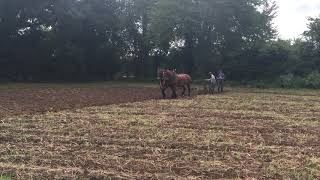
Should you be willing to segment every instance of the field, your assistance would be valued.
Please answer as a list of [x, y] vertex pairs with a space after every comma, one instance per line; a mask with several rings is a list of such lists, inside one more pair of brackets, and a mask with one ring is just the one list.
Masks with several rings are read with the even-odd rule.
[[[5, 104], [0, 103], [4, 109], [9, 104], [10, 113], [4, 110], [0, 122], [0, 176], [16, 179], [148, 179], [207, 179], [220, 178], [235, 179], [239, 178], [280, 179], [286, 178], [297, 179], [315, 179], [320, 177], [320, 92], [307, 90], [264, 90], [237, 88], [233, 89], [229, 88], [224, 94], [202, 95], [174, 100], [159, 100], [159, 90], [151, 87], [133, 87], [101, 85], [86, 87], [43, 87], [34, 89], [28, 86], [20, 89], [14, 86], [15, 92], [10, 88], [0, 88], [1, 99], [6, 99]], [[32, 98], [42, 99], [43, 103], [32, 101]], [[48, 92], [38, 97], [36, 92]], [[59, 94], [60, 90], [69, 92]], [[20, 100], [27, 95], [26, 101]], [[120, 98], [111, 102], [107, 100]], [[39, 112], [40, 105], [44, 108]], [[62, 106], [65, 101], [68, 106]], [[13, 96], [20, 93], [24, 95]]]
[[63, 84], [12, 84], [0, 86], [0, 118], [15, 115], [28, 114], [32, 114], [40, 112], [53, 111], [57, 111], [69, 109], [81, 108], [91, 106], [97, 106], [122, 103], [139, 101], [151, 99], [158, 99], [160, 96], [157, 88], [148, 84], [133, 84], [127, 85], [123, 83], [92, 83], [90, 84], [73, 84], [69, 85]]

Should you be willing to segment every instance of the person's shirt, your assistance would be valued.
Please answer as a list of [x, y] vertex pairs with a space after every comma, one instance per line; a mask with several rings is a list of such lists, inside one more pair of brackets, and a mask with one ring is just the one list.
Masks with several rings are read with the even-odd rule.
[[214, 75], [212, 74], [210, 77], [210, 81], [211, 83], [215, 83], [216, 79]]
[[222, 80], [226, 79], [225, 78], [225, 74], [222, 72], [221, 71], [218, 75], [217, 79]]

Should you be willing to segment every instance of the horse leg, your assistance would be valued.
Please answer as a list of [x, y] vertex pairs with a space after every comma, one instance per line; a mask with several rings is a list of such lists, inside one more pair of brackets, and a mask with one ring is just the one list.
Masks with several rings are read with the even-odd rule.
[[166, 98], [165, 89], [161, 89], [162, 95], [164, 100]]
[[176, 89], [174, 86], [170, 86], [170, 87], [172, 91], [172, 98], [177, 98]]
[[188, 96], [190, 96], [191, 91], [190, 84], [187, 84], [188, 92]]
[[181, 96], [184, 96], [185, 95], [186, 87], [184, 86], [182, 87], [183, 89]]

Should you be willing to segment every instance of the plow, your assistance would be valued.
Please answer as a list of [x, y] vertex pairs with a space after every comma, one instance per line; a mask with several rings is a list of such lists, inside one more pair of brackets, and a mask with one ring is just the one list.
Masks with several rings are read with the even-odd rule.
[[210, 79], [200, 79], [198, 80], [194, 80], [193, 83], [195, 87], [196, 91], [197, 89], [198, 94], [210, 94], [214, 93], [214, 90], [216, 83], [211, 83]]

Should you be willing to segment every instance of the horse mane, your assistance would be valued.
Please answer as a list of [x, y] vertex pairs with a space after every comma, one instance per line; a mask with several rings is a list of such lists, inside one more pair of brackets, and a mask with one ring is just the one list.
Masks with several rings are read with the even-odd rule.
[[173, 82], [175, 79], [176, 81], [177, 73], [171, 70], [166, 70], [167, 74], [168, 72], [170, 76], [169, 81]]

